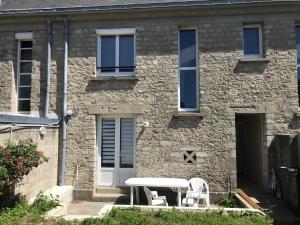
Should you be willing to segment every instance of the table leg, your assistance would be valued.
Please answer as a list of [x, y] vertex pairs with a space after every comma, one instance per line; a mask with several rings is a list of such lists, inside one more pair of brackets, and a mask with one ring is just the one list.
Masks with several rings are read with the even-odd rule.
[[133, 186], [130, 186], [130, 206], [133, 206], [133, 190], [134, 192]]
[[138, 204], [140, 203], [139, 194], [139, 187], [137, 187], [139, 186], [135, 187], [136, 201], [137, 205]]
[[181, 207], [181, 188], [178, 188], [178, 194], [177, 199], [178, 203], [178, 207]]

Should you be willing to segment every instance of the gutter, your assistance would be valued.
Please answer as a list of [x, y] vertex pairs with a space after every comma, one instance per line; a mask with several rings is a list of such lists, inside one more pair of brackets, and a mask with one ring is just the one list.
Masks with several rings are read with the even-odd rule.
[[48, 118], [49, 104], [49, 94], [50, 90], [51, 74], [51, 50], [52, 32], [52, 23], [50, 19], [48, 19], [47, 22], [48, 38], [47, 48], [48, 47], [47, 53], [48, 51], [47, 58], [47, 75], [46, 92], [45, 102], [44, 117], [47, 118]]
[[37, 8], [15, 9], [6, 9], [0, 10], [0, 15], [37, 14], [54, 13], [52, 14], [68, 13], [91, 12], [117, 11], [140, 9], [162, 9], [184, 7], [209, 6], [222, 6], [245, 5], [265, 4], [280, 3], [300, 3], [296, 0], [217, 0], [219, 1], [213, 0], [204, 0], [202, 1], [183, 1], [165, 2], [143, 3], [122, 4], [110, 5], [83, 6], [67, 7], [42, 8]]
[[64, 76], [63, 97], [63, 102], [62, 123], [62, 144], [61, 155], [60, 160], [61, 158], [60, 167], [59, 184], [60, 186], [64, 186], [64, 179], [65, 165], [66, 157], [67, 137], [67, 89], [68, 69], [68, 45], [69, 33], [68, 20], [65, 16], [64, 21]]

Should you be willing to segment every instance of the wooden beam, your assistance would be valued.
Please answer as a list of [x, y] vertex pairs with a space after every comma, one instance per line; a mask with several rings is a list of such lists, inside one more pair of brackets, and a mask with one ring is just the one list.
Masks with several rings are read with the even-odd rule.
[[246, 201], [255, 209], [261, 210], [262, 208], [249, 197], [242, 189], [237, 189], [237, 193]]

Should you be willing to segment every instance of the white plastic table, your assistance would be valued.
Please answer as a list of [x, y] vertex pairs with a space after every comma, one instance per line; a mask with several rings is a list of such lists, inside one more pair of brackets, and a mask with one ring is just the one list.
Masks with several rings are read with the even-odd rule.
[[125, 185], [130, 186], [130, 205], [133, 206], [133, 188], [136, 187], [142, 186], [151, 187], [160, 187], [177, 188], [178, 192], [178, 199], [177, 197], [178, 207], [182, 206], [181, 205], [181, 189], [184, 188], [188, 188], [188, 182], [186, 179], [172, 178], [160, 178], [150, 177], [146, 177], [144, 178], [131, 178], [125, 181]]

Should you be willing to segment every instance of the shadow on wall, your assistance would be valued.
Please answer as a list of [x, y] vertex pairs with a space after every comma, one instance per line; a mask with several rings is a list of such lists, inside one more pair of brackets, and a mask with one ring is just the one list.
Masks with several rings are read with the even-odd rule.
[[134, 89], [138, 81], [136, 80], [121, 81], [115, 80], [109, 80], [105, 81], [101, 80], [102, 81], [89, 81], [87, 86], [86, 88], [86, 92], [109, 91], [131, 90], [135, 90]]
[[269, 155], [269, 171], [274, 168], [278, 176], [280, 185], [281, 193], [283, 198], [286, 202], [288, 207], [292, 209], [296, 213], [300, 216], [300, 185], [299, 162], [300, 164], [298, 149], [298, 137], [294, 135], [276, 135], [272, 141], [268, 149]]
[[249, 74], [263, 74], [265, 72], [267, 65], [267, 63], [265, 62], [244, 62], [238, 61], [233, 71], [236, 74], [244, 74], [242, 73]]
[[201, 117], [172, 117], [172, 118], [169, 123], [168, 128], [170, 129], [187, 128], [198, 128], [199, 125], [202, 119]]

